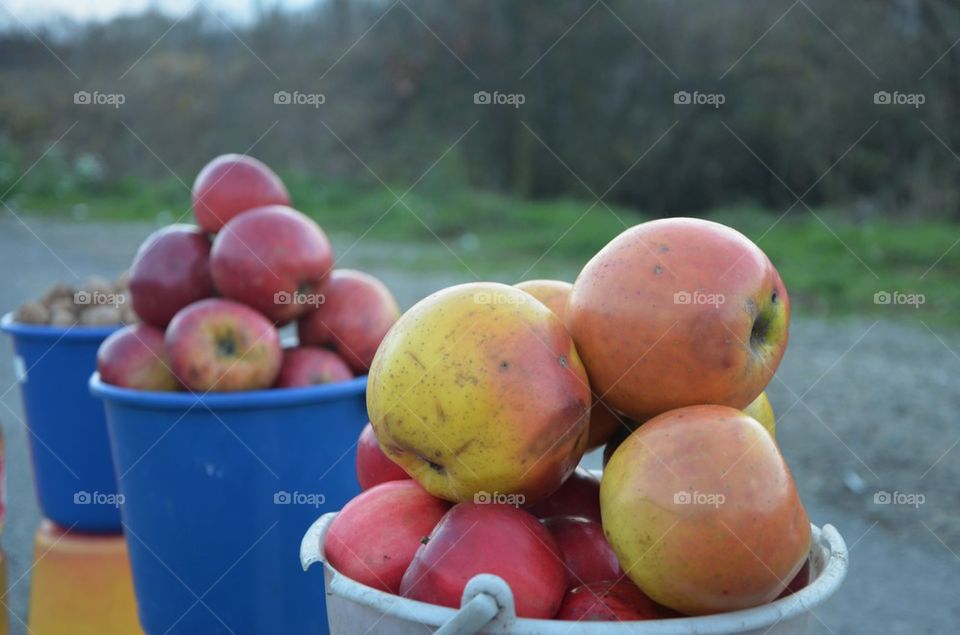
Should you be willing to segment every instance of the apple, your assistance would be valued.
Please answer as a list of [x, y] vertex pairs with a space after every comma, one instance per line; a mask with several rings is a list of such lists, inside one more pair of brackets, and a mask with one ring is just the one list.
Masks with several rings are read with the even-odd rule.
[[[565, 281], [551, 280], [531, 280], [515, 284], [516, 288], [520, 289], [531, 295], [549, 308], [562, 322], [565, 318], [566, 307], [573, 285]], [[594, 394], [589, 426], [588, 450], [596, 448], [606, 443], [623, 424], [622, 418], [605, 404]]]
[[383, 483], [363, 492], [348, 503], [332, 522], [324, 543], [325, 560], [338, 572], [356, 581], [379, 590], [395, 594], [399, 592], [402, 578], [418, 549], [450, 507], [448, 503], [431, 496], [413, 480]]
[[140, 246], [135, 256], [129, 275], [129, 294], [134, 312], [144, 322], [160, 328], [165, 328], [174, 315], [182, 308], [194, 302], [214, 295], [215, 291], [209, 267], [209, 260], [211, 245], [207, 236], [198, 227], [182, 224], [174, 224], [155, 231]]
[[570, 516], [555, 516], [541, 521], [558, 543], [568, 575], [570, 588], [601, 581], [618, 579], [624, 575], [616, 555], [604, 536], [603, 528], [599, 523], [582, 517]]
[[803, 562], [805, 563], [793, 579], [789, 582], [784, 590], [776, 599], [780, 599], [787, 597], [805, 588], [810, 583], [810, 563], [809, 558]]
[[562, 320], [564, 320], [567, 302], [573, 285], [565, 281], [553, 280], [532, 280], [516, 283], [515, 287], [531, 295], [544, 304]]
[[381, 449], [372, 425], [368, 423], [363, 429], [357, 442], [356, 461], [356, 472], [358, 481], [362, 490], [366, 490], [384, 482], [410, 479], [409, 475], [398, 465], [389, 459]]
[[765, 391], [764, 391], [752, 402], [744, 409], [744, 412], [755, 419], [775, 438], [775, 431], [776, 425], [774, 412]]
[[407, 598], [449, 607], [459, 607], [464, 589], [471, 578], [482, 573], [497, 575], [509, 585], [513, 593], [517, 616], [532, 618], [553, 618], [560, 606], [567, 586], [567, 574], [560, 557], [559, 548], [551, 535], [532, 515], [511, 505], [464, 502], [456, 505], [443, 518], [425, 543], [418, 550], [400, 584], [400, 594]]
[[584, 468], [578, 467], [566, 480], [561, 487], [548, 497], [526, 510], [540, 518], [547, 518], [555, 516], [577, 516], [600, 522], [601, 518], [601, 512], [599, 499], [600, 487], [600, 480]]
[[591, 259], [577, 277], [567, 306], [566, 323], [587, 368], [593, 390], [611, 407], [638, 422], [678, 407], [699, 404], [720, 404], [742, 409], [758, 396], [775, 373], [787, 345], [790, 304], [785, 285], [767, 256], [745, 236], [724, 225], [699, 219], [675, 218], [651, 221], [625, 230]]
[[776, 598], [801, 568], [810, 550], [811, 534], [808, 516], [799, 499], [793, 478], [774, 440], [758, 422], [738, 409], [716, 405], [699, 405], [673, 410], [647, 421], [621, 444], [609, 461], [602, 478], [600, 498], [603, 526], [608, 539], [631, 580], [656, 602], [687, 615], [704, 615], [758, 606]]
[[212, 234], [217, 233], [226, 223], [239, 214], [248, 210], [269, 205], [290, 205], [290, 199], [286, 188], [281, 180], [267, 165], [250, 156], [238, 154], [225, 154], [212, 159], [199, 173], [192, 187], [192, 206], [197, 223], [206, 231]]
[[620, 431], [630, 429], [630, 424], [622, 417], [601, 400], [595, 398], [591, 408], [588, 443], [588, 451], [604, 445]]
[[229, 221], [215, 238], [211, 252], [210, 266], [214, 282], [222, 295], [249, 305], [277, 323], [286, 323], [323, 303], [322, 288], [333, 265], [332, 249], [324, 232], [312, 219], [289, 207], [274, 205], [247, 211]]
[[555, 619], [581, 622], [604, 621], [617, 621], [624, 622], [662, 619], [678, 616], [676, 613], [658, 605], [627, 579], [622, 579], [618, 575], [617, 579], [595, 582], [579, 586], [568, 591]]
[[422, 300], [403, 315], [385, 337], [370, 368], [367, 395], [368, 413], [384, 452], [434, 495], [453, 501], [471, 500], [478, 494], [512, 496], [522, 504], [533, 504], [553, 493], [574, 470], [587, 446], [590, 387], [575, 347], [560, 320], [542, 304], [518, 289], [497, 283], [470, 283], [444, 289]]
[[103, 381], [114, 385], [141, 390], [162, 391], [173, 391], [179, 388], [178, 382], [169, 367], [164, 346], [164, 333], [160, 329], [144, 324], [127, 326], [113, 333], [102, 342], [97, 353], [97, 369]]
[[185, 387], [194, 392], [251, 390], [271, 387], [281, 367], [282, 353], [278, 331], [264, 316], [247, 306], [227, 299], [209, 298], [189, 305], [176, 314], [167, 329], [165, 337], [165, 347], [174, 374]]
[[367, 372], [379, 345], [386, 333], [399, 317], [399, 308], [388, 288], [376, 278], [366, 273], [347, 269], [336, 269], [331, 274], [324, 288], [324, 301], [313, 311], [309, 312], [299, 320], [299, 343], [331, 348], [343, 358], [355, 373], [362, 374]]
[[336, 353], [320, 348], [303, 346], [284, 349], [281, 367], [274, 384], [278, 388], [301, 387], [345, 381], [352, 378], [353, 374], [348, 366]]

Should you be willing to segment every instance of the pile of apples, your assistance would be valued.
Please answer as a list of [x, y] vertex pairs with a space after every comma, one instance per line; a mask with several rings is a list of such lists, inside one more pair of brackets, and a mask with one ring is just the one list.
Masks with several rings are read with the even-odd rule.
[[[344, 507], [332, 523], [323, 545], [328, 563], [342, 574], [371, 587], [419, 601], [458, 608], [467, 582], [478, 573], [496, 574], [510, 585], [520, 617], [571, 620], [643, 620], [715, 614], [762, 605], [804, 587], [808, 580], [811, 526], [775, 437], [774, 415], [764, 393], [787, 347], [790, 301], [780, 276], [766, 255], [739, 231], [705, 220], [677, 218], [649, 221], [624, 231], [590, 260], [574, 282], [531, 281], [518, 284], [474, 283], [446, 288], [422, 300], [402, 316], [385, 336], [369, 370], [367, 401], [371, 424], [358, 441], [357, 470], [364, 491]], [[600, 479], [577, 467], [585, 451], [605, 446], [605, 468]]]
[[[269, 167], [250, 156], [231, 154], [215, 157], [198, 175], [192, 189], [192, 206], [197, 225], [173, 224], [151, 234], [138, 249], [128, 277], [130, 305], [141, 323], [123, 328], [106, 339], [98, 351], [97, 369], [105, 382], [133, 389], [163, 391], [184, 389], [198, 393], [298, 387], [342, 381], [367, 372], [380, 341], [399, 316], [397, 303], [385, 285], [374, 277], [358, 271], [335, 268], [330, 240], [316, 222], [291, 207], [287, 188]], [[299, 345], [283, 349], [278, 327], [297, 321]]]

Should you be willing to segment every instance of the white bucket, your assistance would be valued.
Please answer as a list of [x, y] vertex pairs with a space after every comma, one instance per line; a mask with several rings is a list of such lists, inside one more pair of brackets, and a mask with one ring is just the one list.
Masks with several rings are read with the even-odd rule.
[[327, 513], [317, 520], [303, 536], [300, 555], [304, 571], [316, 562], [324, 562], [327, 610], [331, 635], [353, 635], [357, 633], [393, 635], [419, 635], [434, 631], [440, 635], [472, 635], [479, 632], [524, 635], [781, 635], [806, 633], [815, 608], [835, 593], [845, 577], [848, 564], [847, 548], [840, 534], [830, 524], [819, 529], [812, 525], [813, 541], [810, 557], [810, 583], [803, 589], [785, 598], [755, 608], [710, 616], [639, 622], [581, 622], [516, 618], [512, 593], [505, 581], [495, 575], [481, 574], [471, 579], [464, 592], [459, 610], [411, 600], [377, 590], [354, 581], [339, 573], [326, 562], [322, 547], [336, 513]]

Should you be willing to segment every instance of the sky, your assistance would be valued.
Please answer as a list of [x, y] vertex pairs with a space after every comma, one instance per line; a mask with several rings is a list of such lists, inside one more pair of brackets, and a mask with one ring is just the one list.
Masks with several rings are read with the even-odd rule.
[[292, 10], [313, 4], [314, 0], [0, 0], [0, 24], [7, 26], [17, 26], [21, 23], [30, 26], [51, 22], [64, 17], [76, 20], [103, 20], [126, 14], [136, 14], [152, 7], [172, 16], [179, 16], [192, 11], [194, 7], [201, 6], [214, 11], [226, 19], [239, 22], [249, 20], [254, 14], [256, 5], [274, 6], [279, 5]]

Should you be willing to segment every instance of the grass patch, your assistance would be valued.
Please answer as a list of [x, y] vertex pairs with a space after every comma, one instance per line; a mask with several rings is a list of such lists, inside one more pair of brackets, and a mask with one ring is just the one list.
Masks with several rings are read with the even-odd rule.
[[[384, 245], [389, 258], [390, 243], [423, 248], [397, 250], [398, 265], [418, 272], [465, 266], [479, 276], [506, 280], [544, 276], [573, 277], [586, 260], [627, 226], [649, 219], [639, 211], [578, 200], [525, 201], [487, 192], [459, 189], [410, 192], [400, 203], [381, 186], [326, 185], [301, 177], [284, 175], [296, 205], [335, 234]], [[879, 220], [855, 224], [838, 210], [816, 210], [816, 215], [799, 207], [775, 224], [778, 214], [746, 206], [715, 211], [707, 217], [733, 226], [757, 242], [775, 262], [791, 293], [797, 312], [830, 315], [855, 315], [902, 319], [918, 318], [941, 324], [960, 325], [960, 313], [952, 310], [960, 305], [960, 246], [952, 247], [960, 237], [960, 224], [927, 221], [896, 224]], [[146, 220], [170, 222], [183, 216], [189, 222], [189, 192], [177, 181], [124, 184], [108, 192], [20, 193], [13, 199], [20, 208], [36, 214], [100, 220]], [[890, 304], [875, 303], [875, 295], [889, 293]]]

